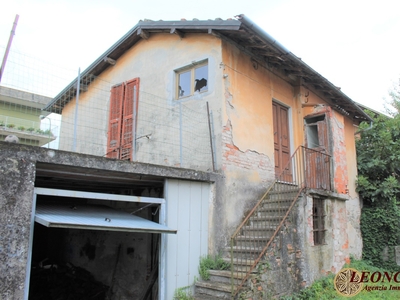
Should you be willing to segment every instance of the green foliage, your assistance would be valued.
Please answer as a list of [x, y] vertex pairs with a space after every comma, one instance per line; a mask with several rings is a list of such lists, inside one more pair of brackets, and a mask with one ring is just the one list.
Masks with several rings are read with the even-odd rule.
[[26, 130], [29, 132], [33, 132], [35, 129], [32, 127], [31, 127]]
[[52, 135], [52, 133], [50, 129], [46, 129], [48, 130], [43, 131], [43, 134], [50, 135]]
[[[400, 218], [400, 212], [398, 205], [400, 202], [400, 115], [398, 114], [400, 110], [400, 98], [397, 90], [393, 90], [391, 94], [392, 117], [382, 116], [374, 116], [373, 126], [369, 129], [369, 124], [361, 124], [361, 133], [359, 138], [356, 143], [358, 170], [357, 189], [363, 201], [364, 205], [361, 216], [361, 228], [363, 239], [363, 258], [378, 266], [388, 268], [394, 267], [393, 263], [386, 261], [382, 258], [382, 254], [385, 247], [388, 246], [391, 253], [394, 246], [400, 241], [400, 233], [398, 229]], [[389, 256], [389, 260], [393, 261], [393, 257]]]
[[14, 128], [15, 126], [15, 124], [7, 124], [6, 127], [10, 128]]
[[25, 129], [25, 127], [23, 126], [19, 126], [17, 129], [21, 131], [24, 131]]
[[195, 299], [190, 289], [190, 286], [186, 286], [186, 287], [179, 288], [175, 290], [174, 297], [173, 299], [176, 300], [193, 300]]
[[[393, 246], [398, 245], [399, 233], [398, 225], [400, 218], [400, 210], [395, 204], [391, 209], [379, 207], [364, 207], [362, 211], [361, 220], [361, 227], [364, 247], [363, 248], [363, 258], [368, 261], [377, 266], [392, 269], [397, 266], [394, 262]], [[382, 257], [383, 250], [387, 246], [390, 251], [388, 259], [386, 262]]]
[[209, 270], [227, 270], [230, 268], [230, 264], [224, 261], [220, 255], [213, 256], [209, 255], [205, 256], [200, 259], [199, 269], [199, 273], [202, 279], [205, 280], [209, 280], [210, 276]]

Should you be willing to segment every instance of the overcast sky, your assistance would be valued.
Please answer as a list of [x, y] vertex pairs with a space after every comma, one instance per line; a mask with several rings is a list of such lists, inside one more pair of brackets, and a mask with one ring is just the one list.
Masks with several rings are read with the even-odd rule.
[[134, 1], [122, 0], [0, 0], [0, 33], [1, 59], [10, 34], [15, 15], [19, 14], [19, 20], [13, 42], [12, 49], [53, 64], [77, 71], [79, 67], [83, 70], [120, 38], [141, 19], [163, 20], [232, 18], [239, 14], [245, 14], [307, 64], [337, 86], [352, 99], [378, 110], [382, 110], [383, 98], [388, 98], [387, 91], [400, 79], [400, 0], [383, 0], [379, 1], [339, 0], [332, 1], [324, 0], [263, 0], [231, 1], [208, 0], [197, 1], [161, 0]]

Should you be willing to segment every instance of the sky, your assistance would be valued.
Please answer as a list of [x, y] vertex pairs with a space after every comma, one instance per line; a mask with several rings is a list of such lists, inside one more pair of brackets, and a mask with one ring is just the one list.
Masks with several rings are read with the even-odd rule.
[[239, 14], [244, 14], [312, 68], [339, 88], [353, 100], [368, 106], [376, 110], [383, 111], [383, 103], [390, 98], [387, 93], [394, 85], [399, 83], [400, 73], [400, 0], [363, 1], [355, 0], [263, 0], [231, 1], [208, 0], [199, 1], [161, 0], [149, 0], [145, 1], [127, 0], [0, 0], [0, 58], [2, 58], [16, 14], [20, 15], [11, 50], [20, 52], [43, 61], [54, 67], [50, 72], [57, 72], [57, 69], [68, 69], [75, 74], [80, 67], [82, 71], [88, 66], [142, 19], [163, 20], [231, 18]]

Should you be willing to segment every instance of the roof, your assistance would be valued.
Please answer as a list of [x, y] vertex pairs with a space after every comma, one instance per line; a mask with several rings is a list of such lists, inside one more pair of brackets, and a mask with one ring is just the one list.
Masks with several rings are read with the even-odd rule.
[[[109, 60], [116, 60], [125, 52], [140, 40], [149, 38], [152, 33], [165, 33], [176, 34], [182, 37], [187, 33], [209, 33], [234, 44], [256, 60], [267, 65], [271, 70], [280, 70], [286, 79], [295, 83], [297, 79], [301, 77], [301, 84], [323, 96], [332, 107], [341, 113], [350, 117], [356, 122], [367, 121], [371, 120], [369, 116], [353, 101], [338, 88], [288, 50], [248, 18], [243, 15], [238, 15], [235, 19], [221, 20], [223, 19], [207, 20], [155, 21], [149, 20], [141, 21], [104, 53], [85, 70], [81, 73], [80, 82], [81, 86], [87, 86], [97, 76], [110, 66]], [[76, 91], [76, 84], [78, 79], [75, 79], [49, 103], [44, 109], [53, 112], [60, 113], [65, 105], [74, 98]]]

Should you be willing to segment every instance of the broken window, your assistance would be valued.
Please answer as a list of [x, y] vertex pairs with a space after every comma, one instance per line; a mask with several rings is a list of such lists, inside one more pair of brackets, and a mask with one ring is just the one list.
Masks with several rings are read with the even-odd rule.
[[127, 160], [132, 160], [132, 154], [133, 150], [134, 138], [136, 131], [136, 118], [138, 106], [139, 86], [139, 77], [117, 85], [116, 85], [111, 88], [108, 135], [108, 136], [106, 157]]
[[176, 71], [177, 77], [177, 93], [176, 98], [179, 99], [190, 96], [197, 92], [200, 93], [208, 91], [208, 66], [207, 62], [203, 62], [199, 63], [194, 63], [189, 67], [182, 68], [181, 70]]
[[312, 212], [313, 226], [313, 237], [314, 245], [320, 245], [325, 244], [325, 225], [324, 227], [325, 222], [324, 201], [323, 199], [317, 197], [313, 197], [313, 208]]
[[305, 119], [306, 129], [306, 142], [308, 148], [319, 150], [324, 150], [329, 153], [329, 143], [327, 125], [325, 115], [321, 115], [319, 116], [313, 117]]

